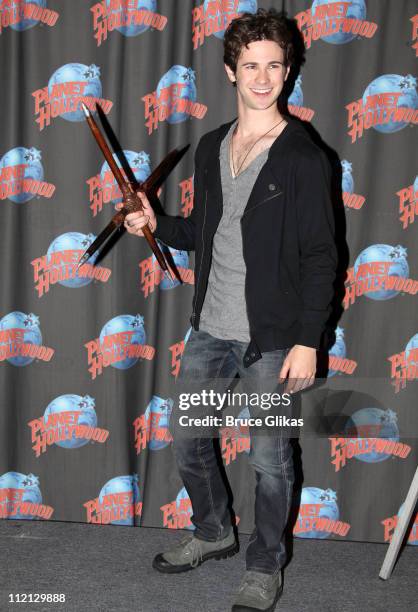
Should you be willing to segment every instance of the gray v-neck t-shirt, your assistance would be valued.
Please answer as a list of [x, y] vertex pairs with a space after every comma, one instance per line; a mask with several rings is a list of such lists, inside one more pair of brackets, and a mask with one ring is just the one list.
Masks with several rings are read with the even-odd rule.
[[261, 152], [236, 178], [232, 178], [229, 159], [229, 150], [232, 133], [236, 126], [235, 121], [220, 145], [220, 164], [223, 199], [223, 214], [213, 240], [212, 263], [209, 276], [207, 290], [200, 317], [199, 328], [217, 338], [250, 342], [249, 326], [245, 298], [245, 282], [246, 268], [243, 256], [242, 237], [240, 221], [256, 180], [269, 155], [269, 147]]

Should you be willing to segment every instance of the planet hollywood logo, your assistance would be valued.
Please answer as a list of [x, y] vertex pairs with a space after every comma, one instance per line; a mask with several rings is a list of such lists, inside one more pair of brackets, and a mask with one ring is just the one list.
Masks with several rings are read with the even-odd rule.
[[85, 120], [85, 115], [80, 103], [83, 103], [94, 113], [96, 103], [100, 105], [105, 114], [109, 113], [113, 105], [111, 101], [102, 98], [102, 86], [100, 78], [100, 68], [93, 64], [89, 66], [79, 63], [70, 63], [62, 66], [55, 71], [50, 78], [47, 86], [36, 90], [32, 94], [35, 100], [35, 109], [34, 114], [40, 131], [50, 124], [52, 118], [60, 117], [71, 122], [80, 122]]
[[172, 529], [189, 529], [194, 531], [195, 527], [191, 521], [191, 517], [193, 513], [191, 501], [184, 486], [179, 492], [175, 500], [168, 503], [160, 507], [160, 508], [163, 513], [163, 526]]
[[313, 41], [322, 40], [327, 43], [334, 44], [345, 44], [356, 38], [371, 38], [377, 30], [377, 23], [366, 21], [366, 6], [364, 0], [339, 1], [335, 0], [314, 0], [310, 9], [301, 12], [295, 15], [300, 30], [303, 36], [306, 49], [310, 48]]
[[185, 346], [189, 338], [192, 328], [190, 327], [186, 334], [184, 339], [170, 346], [169, 350], [171, 354], [171, 374], [176, 378], [180, 369], [181, 361], [181, 357], [184, 351]]
[[29, 201], [36, 196], [40, 197], [51, 198], [55, 191], [55, 185], [44, 181], [44, 171], [41, 161], [41, 152], [33, 147], [29, 149], [24, 147], [16, 147], [7, 152], [0, 160], [0, 200], [8, 199], [13, 202], [18, 203], [24, 203]]
[[418, 58], [418, 13], [409, 20], [412, 22], [412, 35], [411, 33], [412, 48], [415, 49], [416, 55]]
[[51, 27], [55, 25], [60, 15], [56, 11], [46, 8], [46, 0], [0, 0], [0, 35], [3, 29], [9, 27], [14, 30], [19, 32], [27, 30], [37, 25], [38, 23], [45, 24]]
[[[153, 292], [157, 286], [164, 291], [171, 290], [180, 285], [180, 281], [177, 279], [171, 280], [160, 267], [155, 255], [153, 255], [139, 262], [140, 274], [140, 280], [141, 290], [146, 298]], [[189, 257], [187, 251], [179, 250], [169, 247], [162, 246], [160, 242], [161, 249], [166, 252], [169, 250], [170, 254], [182, 280], [183, 284], [194, 285], [194, 271], [189, 268]]]
[[108, 430], [97, 427], [97, 416], [94, 408], [95, 404], [95, 399], [87, 395], [83, 397], [75, 394], [66, 394], [55, 398], [47, 407], [42, 417], [34, 419], [28, 422], [31, 432], [31, 441], [37, 458], [41, 453], [45, 453], [48, 447], [54, 444], [62, 448], [71, 449], [79, 448], [87, 444], [91, 441], [102, 443], [106, 441], [109, 435]]
[[[114, 205], [122, 201], [122, 194], [117, 182], [106, 161], [102, 165], [100, 172], [86, 181], [89, 188], [89, 195], [90, 207], [93, 217], [103, 210], [103, 203], [110, 203]], [[151, 173], [150, 162], [150, 157], [145, 151], [137, 152], [124, 149], [123, 154], [129, 166], [128, 175], [124, 168], [125, 162], [122, 156], [123, 164], [118, 154], [114, 153], [113, 157], [121, 171], [122, 175], [129, 181], [134, 177], [138, 183], [145, 181]]]
[[418, 97], [416, 89], [417, 79], [411, 75], [402, 76], [395, 74], [386, 74], [376, 78], [369, 84], [364, 92], [363, 97], [346, 105], [348, 113], [348, 133], [351, 137], [353, 143], [359, 138], [363, 136], [364, 131], [373, 127], [376, 131], [387, 134], [401, 130], [409, 124], [416, 124], [418, 120]]
[[405, 229], [416, 220], [415, 218], [418, 214], [418, 175], [417, 175], [413, 184], [400, 190], [396, 194], [399, 199], [399, 206], [400, 220], [402, 224], [402, 228]]
[[87, 350], [88, 369], [93, 380], [103, 372], [103, 368], [110, 366], [122, 370], [128, 369], [133, 366], [140, 360], [152, 360], [155, 355], [155, 348], [146, 344], [146, 334], [144, 326], [144, 319], [139, 313], [135, 316], [128, 314], [115, 316], [103, 326], [99, 338], [88, 342], [84, 345]]
[[376, 244], [368, 247], [359, 254], [352, 268], [347, 270], [346, 288], [343, 303], [346, 310], [355, 302], [358, 297], [363, 295], [368, 298], [379, 301], [393, 298], [401, 292], [415, 295], [418, 290], [418, 281], [409, 278], [409, 268], [407, 260], [407, 249], [400, 245], [394, 246], [383, 244]]
[[193, 210], [194, 200], [194, 185], [193, 176], [184, 180], [179, 183], [179, 187], [181, 191], [181, 208], [180, 212], [185, 218], [189, 216]]
[[409, 445], [399, 442], [399, 433], [396, 413], [389, 409], [385, 410], [372, 407], [358, 410], [347, 420], [344, 430], [344, 437], [330, 437], [332, 462], [337, 472], [346, 465], [348, 460], [354, 458], [365, 463], [375, 463], [384, 461], [391, 457], [398, 457], [404, 460], [409, 454], [412, 449]]
[[[244, 452], [249, 455], [251, 445], [248, 425], [244, 424], [250, 416], [248, 407], [245, 407], [239, 414], [237, 418], [237, 424], [233, 427], [224, 427], [220, 429], [220, 433], [221, 437], [220, 442], [222, 458], [226, 465], [228, 465], [233, 461], [235, 461], [238, 455]], [[243, 420], [242, 424], [238, 423]]]
[[187, 68], [181, 65], [173, 65], [169, 71], [162, 76], [155, 91], [146, 95], [141, 98], [145, 105], [145, 124], [148, 129], [149, 136], [157, 128], [160, 122], [166, 121], [170, 124], [176, 124], [184, 121], [191, 117], [202, 119], [206, 115], [207, 109], [206, 105], [196, 102], [197, 94], [195, 82], [195, 73], [191, 67]]
[[167, 447], [172, 441], [172, 436], [169, 430], [169, 422], [174, 401], [170, 398], [164, 399], [157, 396], [153, 396], [146, 409], [145, 413], [135, 419], [133, 423], [134, 429], [134, 444], [137, 455], [147, 447], [151, 450], [160, 450]]
[[49, 362], [54, 354], [55, 350], [42, 344], [42, 334], [39, 325], [39, 318], [33, 313], [28, 314], [18, 311], [14, 311], [4, 316], [0, 321], [0, 361], [8, 361], [12, 366], [23, 367], [32, 363], [35, 359], [40, 361]]
[[[397, 526], [399, 520], [404, 510], [404, 505], [403, 503], [399, 509], [398, 514], [383, 520], [381, 523], [384, 528], [384, 542], [390, 542]], [[416, 507], [413, 514], [415, 515], [413, 521], [412, 527], [408, 536], [407, 544], [418, 546], [418, 508]]]
[[418, 332], [408, 342], [404, 350], [399, 353], [393, 355], [387, 358], [391, 364], [391, 373], [392, 383], [395, 389], [395, 393], [406, 387], [408, 382], [418, 379]]
[[133, 526], [136, 522], [134, 517], [141, 517], [142, 513], [142, 501], [140, 501], [140, 493], [138, 485], [138, 474], [113, 477], [102, 488], [98, 497], [90, 500], [83, 504], [86, 509], [87, 519], [87, 523], [103, 524], [124, 525]]
[[109, 33], [115, 30], [119, 31], [123, 35], [129, 37], [137, 36], [150, 29], [162, 31], [167, 23], [167, 17], [156, 12], [157, 4], [157, 0], [102, 0], [92, 6], [90, 10], [93, 14], [93, 23], [94, 37], [99, 47], [107, 38]]
[[290, 114], [299, 118], [304, 121], [311, 121], [315, 113], [316, 112], [312, 109], [303, 105], [302, 76], [298, 75], [293, 88], [292, 92], [289, 97], [287, 102], [289, 111]]
[[0, 519], [50, 519], [55, 509], [50, 506], [42, 504], [42, 494], [39, 485], [39, 478], [31, 473], [27, 475], [17, 472], [11, 471], [0, 476]]
[[342, 170], [342, 183], [341, 183], [343, 202], [345, 207], [349, 209], [354, 209], [358, 210], [361, 209], [365, 201], [365, 197], [361, 195], [354, 193], [354, 180], [352, 174], [352, 163], [347, 160], [342, 160], [341, 164]]
[[346, 358], [346, 347], [344, 339], [344, 328], [337, 327], [335, 334], [336, 336], [335, 342], [328, 352], [329, 356], [329, 364], [328, 377], [331, 377], [337, 374], [343, 373], [348, 374], [353, 374], [357, 366], [357, 362]]
[[49, 291], [52, 285], [57, 283], [65, 287], [76, 288], [86, 286], [94, 280], [103, 282], [107, 282], [111, 275], [111, 269], [94, 265], [98, 256], [98, 252], [91, 256], [88, 261], [78, 269], [78, 263], [85, 251], [96, 238], [93, 234], [84, 234], [77, 232], [67, 232], [54, 239], [48, 249], [47, 254], [37, 258], [32, 261], [34, 276], [35, 289], [40, 297]]
[[194, 50], [204, 44], [205, 38], [213, 35], [219, 39], [223, 39], [225, 31], [232, 20], [238, 18], [245, 12], [256, 14], [257, 8], [257, 0], [205, 0], [203, 4], [192, 9], [192, 38]]
[[325, 490], [317, 487], [304, 487], [302, 490], [298, 517], [293, 530], [294, 535], [301, 538], [308, 538], [325, 539], [332, 535], [346, 536], [351, 527], [350, 523], [344, 522], [339, 520], [339, 511], [336, 492], [330, 489]]

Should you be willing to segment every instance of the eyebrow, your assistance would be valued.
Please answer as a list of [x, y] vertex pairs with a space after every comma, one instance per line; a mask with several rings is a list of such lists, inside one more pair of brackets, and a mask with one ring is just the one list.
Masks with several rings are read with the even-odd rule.
[[[250, 61], [243, 63], [242, 66], [251, 65], [259, 65], [259, 63]], [[271, 64], [277, 64], [275, 63], [283, 64], [283, 62], [279, 60], [273, 60], [266, 63]]]

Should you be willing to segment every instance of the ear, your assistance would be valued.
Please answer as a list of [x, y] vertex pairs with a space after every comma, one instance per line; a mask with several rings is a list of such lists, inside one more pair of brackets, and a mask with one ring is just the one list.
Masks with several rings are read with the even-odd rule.
[[235, 74], [231, 68], [228, 65], [224, 64], [224, 67], [228, 77], [231, 82], [234, 83], [236, 82], [236, 78]]
[[290, 71], [290, 67], [289, 65], [286, 69], [284, 80], [285, 80], [285, 82], [288, 77]]

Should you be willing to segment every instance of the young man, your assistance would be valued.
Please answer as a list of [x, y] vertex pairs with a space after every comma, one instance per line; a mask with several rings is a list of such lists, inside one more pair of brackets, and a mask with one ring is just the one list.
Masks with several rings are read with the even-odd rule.
[[[336, 252], [333, 235], [333, 217], [329, 193], [330, 169], [325, 157], [298, 122], [280, 114], [277, 103], [293, 59], [292, 35], [286, 20], [275, 12], [260, 9], [255, 15], [245, 14], [231, 23], [224, 37], [225, 70], [237, 93], [238, 119], [202, 136], [195, 155], [194, 210], [187, 219], [155, 215], [147, 199], [141, 196], [145, 211], [127, 215], [125, 225], [128, 232], [142, 237], [142, 227], [148, 222], [156, 238], [177, 249], [196, 251], [192, 330], [182, 358], [179, 380], [229, 378], [238, 373], [244, 380], [278, 377], [281, 383], [288, 377], [288, 387], [294, 392], [313, 384], [316, 370], [316, 353], [329, 312], [336, 266]], [[233, 611], [272, 611], [281, 593], [283, 567], [286, 561], [284, 532], [290, 509], [294, 476], [290, 441], [278, 429], [271, 437], [251, 436], [250, 462], [256, 473], [255, 526], [246, 555], [247, 570], [232, 607]], [[210, 437], [174, 439], [173, 447], [178, 467], [193, 506], [194, 535], [171, 550], [157, 555], [152, 566], [161, 572], [174, 573], [192, 569], [208, 559], [232, 556], [237, 549], [228, 506], [228, 498]]]

